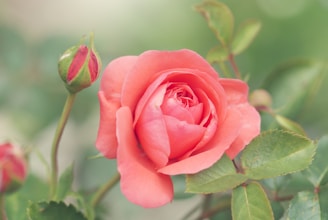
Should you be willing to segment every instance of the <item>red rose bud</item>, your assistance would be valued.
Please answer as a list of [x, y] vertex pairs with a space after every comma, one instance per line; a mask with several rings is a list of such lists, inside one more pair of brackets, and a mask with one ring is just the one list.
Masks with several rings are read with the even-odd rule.
[[83, 44], [81, 44], [72, 47], [65, 51], [59, 60], [58, 65], [59, 73], [62, 79], [65, 83], [66, 88], [72, 93], [75, 93], [89, 86], [98, 78], [101, 67], [101, 61], [94, 48], [93, 39], [93, 34], [90, 37], [90, 43], [89, 47]]
[[27, 167], [25, 159], [23, 153], [21, 149], [9, 143], [0, 144], [0, 193], [10, 192], [14, 191], [20, 187], [24, 181], [26, 177], [27, 173]]

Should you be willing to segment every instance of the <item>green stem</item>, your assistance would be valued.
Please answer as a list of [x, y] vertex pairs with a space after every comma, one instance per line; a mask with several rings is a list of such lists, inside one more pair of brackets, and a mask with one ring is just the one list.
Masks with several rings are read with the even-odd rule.
[[242, 79], [241, 74], [236, 63], [234, 59], [234, 55], [232, 54], [230, 54], [229, 59], [229, 61], [233, 70], [235, 74], [236, 78], [241, 79]]
[[207, 211], [211, 205], [211, 201], [213, 196], [213, 194], [206, 194], [205, 196], [204, 194], [204, 199], [202, 208], [202, 212], [201, 216], [202, 215], [207, 212]]
[[69, 93], [66, 100], [61, 117], [58, 123], [56, 132], [53, 141], [52, 145], [51, 158], [51, 196], [53, 200], [54, 198], [57, 190], [58, 168], [58, 162], [57, 157], [59, 145], [60, 140], [63, 133], [64, 129], [65, 126], [70, 113], [76, 96], [76, 93]]
[[1, 194], [0, 197], [0, 220], [7, 220], [6, 212], [5, 207], [5, 198], [4, 194]]
[[103, 199], [107, 192], [111, 189], [119, 182], [120, 178], [120, 174], [118, 173], [116, 173], [110, 180], [101, 187], [96, 192], [93, 197], [91, 201], [91, 205], [92, 207], [96, 207], [99, 202]]

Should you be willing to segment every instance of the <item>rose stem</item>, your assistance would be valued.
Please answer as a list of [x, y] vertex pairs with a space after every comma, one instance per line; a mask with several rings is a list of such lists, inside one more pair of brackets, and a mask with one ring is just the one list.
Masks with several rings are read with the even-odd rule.
[[5, 207], [5, 196], [6, 195], [2, 194], [0, 196], [0, 220], [7, 220], [6, 212]]
[[209, 208], [211, 204], [211, 199], [212, 201], [213, 194], [207, 194], [203, 196], [205, 197], [204, 198], [202, 207], [202, 211], [201, 216], [205, 213], [206, 213]]
[[51, 158], [51, 187], [51, 195], [52, 199], [54, 199], [56, 194], [57, 187], [58, 169], [58, 163], [57, 158], [59, 143], [62, 135], [68, 118], [72, 108], [76, 95], [76, 93], [69, 93], [66, 99], [66, 101], [59, 121], [57, 127], [54, 137], [52, 145]]
[[96, 207], [102, 199], [103, 199], [107, 192], [108, 192], [119, 182], [120, 178], [120, 174], [118, 173], [116, 173], [111, 179], [96, 191], [91, 201], [91, 205], [92, 207]]
[[229, 57], [229, 61], [233, 70], [234, 70], [235, 75], [238, 79], [242, 79], [241, 74], [234, 59], [234, 55], [232, 54], [230, 54]]

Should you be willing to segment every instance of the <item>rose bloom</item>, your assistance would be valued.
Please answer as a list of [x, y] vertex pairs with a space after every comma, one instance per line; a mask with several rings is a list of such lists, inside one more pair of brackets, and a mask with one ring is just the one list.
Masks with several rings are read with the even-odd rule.
[[147, 51], [138, 56], [126, 56], [115, 59], [107, 66], [102, 77], [99, 94], [100, 108], [100, 122], [96, 144], [99, 151], [107, 158], [117, 158], [118, 168], [121, 178], [120, 182], [122, 193], [133, 203], [146, 207], [158, 207], [171, 201], [173, 197], [173, 187], [170, 175], [193, 174], [210, 167], [226, 153], [232, 160], [260, 131], [260, 117], [258, 113], [248, 102], [248, 85], [241, 80], [221, 78], [211, 65], [195, 52], [185, 49], [176, 51]]
[[22, 151], [19, 147], [7, 142], [0, 144], [0, 193], [6, 193], [14, 191], [19, 188], [26, 179], [27, 171], [27, 165]]

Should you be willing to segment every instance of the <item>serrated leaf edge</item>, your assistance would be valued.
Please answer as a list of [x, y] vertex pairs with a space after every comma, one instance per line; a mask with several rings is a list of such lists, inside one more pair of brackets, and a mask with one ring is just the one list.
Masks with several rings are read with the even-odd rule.
[[[245, 173], [243, 174], [250, 179], [259, 180], [264, 179], [275, 178], [273, 177], [283, 176], [289, 174], [295, 173], [301, 171], [305, 169], [312, 164], [313, 159], [314, 161], [314, 156], [316, 152], [316, 150], [314, 150], [311, 156], [311, 160], [310, 160], [308, 165], [307, 167], [292, 171], [288, 172], [284, 172], [278, 175], [270, 176], [268, 176], [264, 178], [253, 178]], [[312, 140], [302, 135], [290, 130], [277, 129], [273, 129], [271, 130], [265, 131], [261, 133], [262, 136], [262, 134], [266, 135], [269, 133], [274, 133], [272, 132], [278, 131], [284, 133], [288, 133], [303, 139], [308, 141], [315, 145], [316, 145], [317, 141]], [[247, 149], [247, 146], [246, 147]]]

